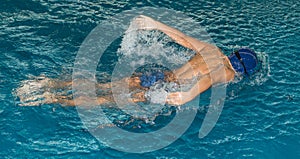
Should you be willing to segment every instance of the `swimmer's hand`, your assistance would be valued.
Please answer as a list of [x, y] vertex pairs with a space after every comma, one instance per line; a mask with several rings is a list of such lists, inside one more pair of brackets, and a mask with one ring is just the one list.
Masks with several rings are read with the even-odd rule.
[[142, 15], [138, 15], [140, 16], [135, 17], [132, 23], [134, 26], [135, 24], [137, 29], [145, 30], [158, 29], [158, 27], [159, 23], [153, 19], [147, 16]]
[[169, 93], [167, 97], [166, 102], [167, 104], [172, 105], [179, 106], [184, 104], [185, 103], [187, 102], [184, 100], [184, 92], [175, 92], [173, 93]]

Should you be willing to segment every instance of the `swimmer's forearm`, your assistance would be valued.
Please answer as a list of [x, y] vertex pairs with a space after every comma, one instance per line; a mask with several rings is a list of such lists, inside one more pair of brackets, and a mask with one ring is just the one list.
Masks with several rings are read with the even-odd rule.
[[139, 29], [143, 29], [150, 30], [154, 29], [159, 30], [166, 33], [171, 34], [176, 34], [176, 36], [184, 38], [186, 35], [180, 31], [165, 24], [155, 20], [147, 16], [141, 15], [137, 17], [136, 20], [139, 21], [140, 27]]
[[179, 44], [185, 47], [193, 50], [197, 52], [199, 52], [208, 47], [211, 48], [215, 48], [215, 46], [186, 35], [180, 31], [167, 25], [153, 19], [149, 17], [142, 15], [140, 15], [135, 19], [139, 27], [139, 29], [153, 30], [154, 29], [159, 30], [165, 33], [166, 34]]
[[135, 18], [136, 25], [137, 24], [139, 28], [139, 29], [152, 30], [158, 30], [163, 32], [179, 44], [190, 49], [195, 50], [195, 49], [192, 45], [188, 40], [189, 37], [184, 34], [178, 30], [169, 26], [144, 15], [141, 15]]
[[157, 30], [161, 31], [167, 35], [171, 38], [176, 42], [181, 45], [192, 50], [196, 50], [196, 48], [192, 45], [193, 44], [189, 41], [192, 40], [191, 38], [184, 34], [180, 31], [167, 25], [160, 22], [156, 21], [157, 25]]

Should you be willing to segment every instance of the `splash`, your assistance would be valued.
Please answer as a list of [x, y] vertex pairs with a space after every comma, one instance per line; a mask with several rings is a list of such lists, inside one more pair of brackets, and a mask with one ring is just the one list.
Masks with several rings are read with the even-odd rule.
[[20, 87], [14, 90], [13, 93], [16, 98], [19, 98], [19, 100], [16, 104], [20, 106], [37, 106], [43, 104], [49, 103], [52, 101], [53, 95], [54, 94], [50, 93], [51, 89], [49, 86], [52, 82], [50, 79], [44, 76], [38, 76], [33, 79], [25, 80], [21, 82]]
[[259, 86], [265, 83], [270, 77], [270, 67], [269, 58], [268, 54], [267, 54], [263, 52], [257, 52], [257, 56], [259, 61], [259, 68], [260, 68], [258, 72], [253, 75], [253, 77], [251, 77], [251, 82], [250, 80], [249, 85], [254, 86]]
[[120, 57], [124, 57], [132, 59], [130, 66], [134, 68], [144, 65], [146, 61], [155, 61], [155, 63], [159, 64], [168, 65], [169, 69], [173, 69], [180, 66], [188, 61], [195, 53], [194, 51], [185, 48], [179, 45], [166, 35], [160, 31], [156, 30], [139, 30], [135, 24], [132, 21], [130, 25], [122, 39], [121, 46], [117, 52]]

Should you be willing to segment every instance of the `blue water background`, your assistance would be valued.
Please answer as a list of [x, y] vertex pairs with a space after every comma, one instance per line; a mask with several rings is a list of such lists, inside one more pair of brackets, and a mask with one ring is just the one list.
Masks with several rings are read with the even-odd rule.
[[[300, 77], [299, 73], [300, 27], [300, 1], [295, 0], [285, 1], [235, 1], [231, 0], [226, 2], [193, 1], [189, 0], [175, 1], [166, 0], [162, 1], [149, 0], [143, 2], [126, 0], [128, 1], [45, 0], [2, 0], [0, 6], [0, 101], [0, 156], [6, 158], [42, 158], [46, 157], [61, 158], [269, 158], [300, 158]], [[234, 97], [227, 97], [224, 109], [217, 124], [211, 133], [203, 139], [198, 139], [198, 130], [204, 117], [206, 109], [199, 110], [197, 117], [188, 131], [178, 140], [166, 148], [153, 152], [142, 154], [132, 154], [121, 152], [105, 147], [94, 138], [83, 126], [78, 116], [76, 109], [72, 107], [61, 107], [57, 105], [44, 105], [40, 107], [19, 107], [15, 105], [15, 99], [12, 93], [13, 89], [17, 88], [21, 81], [33, 76], [44, 74], [50, 77], [60, 77], [67, 68], [72, 68], [75, 57], [80, 45], [93, 28], [109, 17], [126, 10], [145, 6], [158, 7], [163, 7], [180, 11], [198, 21], [200, 25], [204, 26], [215, 42], [226, 54], [230, 53], [231, 46], [247, 46], [257, 51], [266, 53], [269, 57], [270, 73], [265, 82], [260, 85], [238, 85], [238, 91], [234, 93]], [[112, 70], [111, 66], [103, 66], [103, 69]]]

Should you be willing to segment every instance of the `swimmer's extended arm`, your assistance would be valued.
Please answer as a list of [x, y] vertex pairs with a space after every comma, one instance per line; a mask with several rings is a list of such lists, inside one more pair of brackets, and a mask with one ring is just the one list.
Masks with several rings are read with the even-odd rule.
[[159, 30], [165, 33], [166, 34], [179, 44], [185, 47], [193, 50], [197, 52], [201, 51], [204, 49], [214, 49], [217, 47], [205, 42], [199, 41], [199, 40], [192, 37], [188, 36], [176, 29], [166, 25], [151, 18], [143, 15], [138, 15], [134, 20], [134, 22], [138, 25], [139, 29], [152, 30]]
[[[139, 15], [141, 16], [137, 16], [132, 23], [136, 24], [139, 29], [152, 30], [159, 30], [163, 32], [171, 38], [176, 42], [184, 47], [194, 50], [197, 53], [201, 56], [196, 56], [190, 60], [188, 63], [177, 69], [173, 72], [177, 75], [175, 76], [180, 76], [187, 71], [191, 69], [195, 69], [193, 72], [197, 74], [198, 70], [193, 67], [195, 65], [192, 63], [199, 63], [199, 57], [202, 59], [203, 55], [206, 54], [205, 56], [206, 58], [212, 56], [223, 56], [222, 52], [220, 51], [218, 47], [199, 40], [192, 37], [188, 36], [176, 29], [166, 25], [151, 18], [143, 15]], [[205, 67], [204, 64], [203, 67]]]

